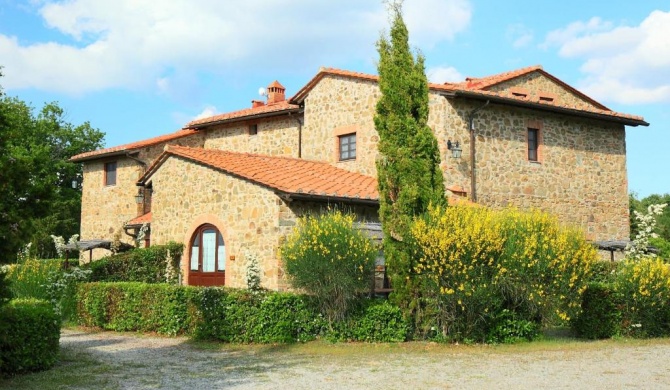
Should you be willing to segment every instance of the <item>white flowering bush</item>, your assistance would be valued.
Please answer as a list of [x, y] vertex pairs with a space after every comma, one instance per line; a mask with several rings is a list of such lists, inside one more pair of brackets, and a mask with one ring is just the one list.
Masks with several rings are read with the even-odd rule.
[[644, 258], [656, 258], [655, 254], [646, 252], [649, 245], [649, 239], [659, 237], [655, 231], [657, 219], [662, 213], [667, 204], [652, 204], [647, 209], [647, 214], [636, 211], [633, 211], [639, 227], [638, 232], [635, 238], [625, 249], [625, 254], [627, 259], [638, 261]]
[[252, 291], [257, 291], [261, 290], [261, 277], [260, 275], [261, 271], [259, 265], [259, 260], [257, 255], [247, 251], [245, 255], [246, 263], [246, 280], [247, 288]]
[[78, 267], [74, 267], [68, 271], [62, 272], [54, 271], [50, 273], [47, 284], [45, 285], [48, 299], [51, 303], [56, 313], [64, 319], [71, 318], [75, 312], [76, 308], [76, 301], [75, 292], [77, 283], [89, 281], [92, 270], [83, 270]]

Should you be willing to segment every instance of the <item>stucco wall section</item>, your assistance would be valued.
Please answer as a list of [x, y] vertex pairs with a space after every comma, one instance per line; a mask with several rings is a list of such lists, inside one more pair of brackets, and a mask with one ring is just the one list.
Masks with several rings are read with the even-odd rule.
[[[292, 157], [298, 157], [298, 115], [285, 115], [278, 118], [265, 118], [258, 121], [239, 122], [214, 128], [207, 131], [204, 147], [207, 148], [250, 153]], [[256, 135], [249, 135], [248, 130], [250, 124], [257, 124], [258, 131]]]
[[511, 96], [513, 91], [517, 88], [524, 89], [529, 92], [528, 100], [538, 101], [540, 95], [548, 95], [556, 98], [554, 102], [574, 108], [597, 108], [592, 103], [569, 91], [559, 84], [539, 73], [533, 72], [519, 77], [487, 88], [489, 90], [497, 92], [507, 91], [508, 95]]

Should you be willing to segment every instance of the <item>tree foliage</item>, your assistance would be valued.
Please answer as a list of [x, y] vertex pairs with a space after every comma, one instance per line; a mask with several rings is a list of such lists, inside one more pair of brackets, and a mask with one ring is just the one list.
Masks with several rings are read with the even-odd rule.
[[409, 271], [413, 268], [408, 245], [409, 229], [413, 217], [424, 213], [430, 204], [440, 205], [445, 203], [443, 177], [439, 166], [440, 160], [437, 141], [427, 124], [429, 112], [429, 92], [422, 53], [413, 54], [408, 43], [408, 32], [402, 17], [401, 3], [391, 3], [393, 21], [389, 37], [382, 37], [376, 45], [380, 56], [378, 67], [381, 96], [377, 104], [374, 121], [379, 137], [379, 152], [381, 156], [377, 163], [378, 186], [380, 195], [380, 215], [384, 232], [384, 250], [387, 266], [393, 285], [396, 301], [402, 306], [411, 305], [412, 285]]
[[33, 107], [17, 98], [5, 96], [0, 89], [0, 222], [0, 262], [12, 261], [21, 246], [31, 242], [33, 254], [42, 257], [55, 257], [55, 251], [49, 235], [54, 234], [68, 237], [80, 231], [81, 188], [71, 189], [72, 180], [76, 180], [81, 184], [82, 165], [70, 162], [69, 158], [74, 155], [99, 148], [103, 145], [104, 133], [91, 127], [88, 121], [76, 127], [65, 120], [66, 112], [56, 103], [47, 103], [37, 115]]
[[640, 229], [639, 222], [635, 215], [634, 211], [645, 214], [649, 207], [653, 205], [668, 204], [669, 206], [664, 208], [661, 214], [656, 217], [656, 225], [654, 233], [658, 234], [658, 237], [649, 239], [649, 243], [660, 251], [659, 256], [664, 259], [670, 260], [670, 193], [661, 195], [657, 194], [652, 194], [639, 200], [636, 193], [630, 193], [629, 198], [630, 224], [631, 230], [630, 236], [633, 238], [637, 236]]

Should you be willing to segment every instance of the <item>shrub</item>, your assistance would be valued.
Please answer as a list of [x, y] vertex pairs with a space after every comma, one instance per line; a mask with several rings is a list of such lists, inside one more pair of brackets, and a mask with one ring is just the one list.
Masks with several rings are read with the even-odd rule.
[[86, 268], [92, 271], [91, 280], [105, 282], [177, 283], [179, 276], [179, 265], [184, 245], [172, 242], [166, 245], [158, 245], [147, 248], [140, 248], [107, 257], [87, 264]]
[[344, 319], [357, 298], [370, 289], [374, 264], [378, 250], [370, 239], [353, 227], [354, 216], [337, 211], [331, 211], [319, 216], [302, 218], [281, 249], [281, 254], [285, 264], [286, 272], [295, 288], [301, 289], [314, 296], [321, 311], [330, 322]]
[[541, 329], [540, 325], [536, 322], [521, 318], [517, 313], [504, 309], [494, 316], [491, 327], [487, 332], [486, 343], [496, 344], [500, 343], [505, 344], [515, 343], [521, 341], [531, 341], [538, 337]]
[[9, 266], [0, 266], [0, 308], [7, 303], [12, 299], [13, 295], [9, 285], [10, 283], [7, 277], [9, 270]]
[[99, 327], [110, 330], [125, 331], [155, 332], [167, 335], [187, 334], [192, 331], [195, 319], [193, 303], [198, 290], [192, 287], [163, 284], [151, 284], [127, 282], [123, 283], [87, 283], [79, 285], [77, 289], [78, 312], [78, 321], [81, 325]]
[[353, 336], [353, 340], [357, 341], [378, 342], [404, 342], [407, 338], [409, 327], [403, 316], [399, 307], [393, 305], [387, 301], [376, 301], [366, 307], [362, 316], [354, 322], [352, 330]]
[[621, 330], [626, 335], [641, 337], [654, 337], [670, 335], [670, 266], [657, 258], [643, 258], [637, 261], [631, 260], [626, 261], [617, 275], [615, 286], [615, 291], [624, 298], [622, 308], [622, 319]]
[[617, 272], [620, 267], [623, 263], [619, 261], [607, 261], [599, 260], [594, 263], [592, 269], [592, 274], [590, 280], [591, 283], [609, 283], [613, 282], [616, 277]]
[[528, 321], [540, 324], [567, 320], [579, 313], [582, 293], [590, 276], [592, 265], [597, 258], [597, 253], [579, 231], [561, 227], [555, 218], [540, 212], [523, 213], [513, 209], [498, 211], [477, 207], [452, 206], [447, 208], [432, 208], [424, 217], [416, 219], [411, 229], [416, 248], [414, 271], [417, 278], [424, 280], [425, 295], [437, 297], [432, 313], [435, 317], [433, 322], [446, 339], [459, 340], [485, 341], [492, 336], [488, 332], [496, 327], [505, 309], [509, 311], [513, 321]]
[[48, 302], [31, 299], [17, 299], [0, 308], [0, 373], [5, 376], [26, 372], [47, 369], [54, 365], [58, 356], [60, 332], [60, 319]]
[[582, 299], [582, 312], [572, 322], [572, 327], [580, 338], [597, 339], [609, 338], [620, 333], [621, 319], [621, 314], [620, 310], [622, 302], [621, 298], [616, 292], [613, 284], [593, 282], [589, 284], [584, 292]]
[[49, 300], [49, 295], [47, 289], [49, 282], [50, 275], [54, 273], [62, 273], [63, 260], [49, 260], [27, 259], [20, 263], [9, 266], [8, 278], [10, 282], [11, 290], [16, 298], [32, 298], [44, 300]]

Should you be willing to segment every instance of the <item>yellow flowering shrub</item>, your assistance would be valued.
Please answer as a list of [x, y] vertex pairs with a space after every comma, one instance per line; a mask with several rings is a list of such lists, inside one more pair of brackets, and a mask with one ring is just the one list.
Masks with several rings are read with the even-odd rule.
[[614, 289], [623, 299], [621, 331], [625, 334], [636, 336], [665, 336], [670, 335], [670, 266], [658, 258], [643, 258], [637, 261], [627, 260], [621, 267], [614, 284]]
[[438, 297], [439, 308], [435, 322], [444, 336], [453, 339], [471, 339], [485, 341], [504, 311], [505, 316], [540, 323], [556, 319], [567, 320], [579, 310], [580, 296], [584, 290], [593, 264], [598, 257], [596, 251], [577, 230], [561, 227], [555, 218], [540, 212], [523, 212], [513, 209], [496, 211], [480, 207], [453, 206], [445, 208], [432, 208], [425, 217], [415, 220], [411, 229], [416, 246], [414, 273], [429, 281]]
[[372, 281], [372, 275], [375, 259], [378, 253], [378, 248], [364, 233], [354, 228], [355, 217], [351, 214], [346, 214], [336, 210], [317, 216], [309, 216], [300, 219], [296, 227], [281, 247], [281, 254], [289, 280], [295, 288], [302, 289], [316, 298], [323, 314], [331, 321], [343, 319], [354, 302], [361, 294], [369, 291]]

